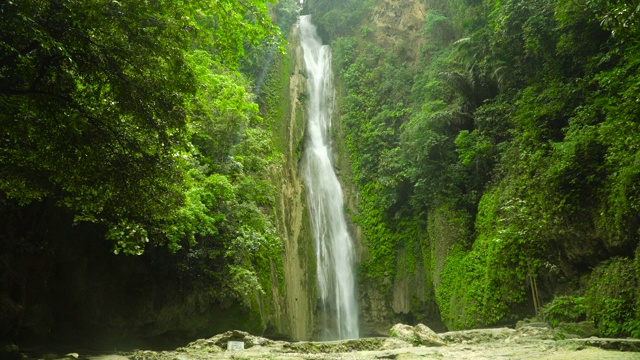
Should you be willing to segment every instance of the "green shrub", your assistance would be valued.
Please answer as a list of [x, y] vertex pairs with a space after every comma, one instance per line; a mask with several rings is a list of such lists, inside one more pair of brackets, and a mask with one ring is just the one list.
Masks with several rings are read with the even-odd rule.
[[586, 316], [586, 309], [584, 297], [572, 296], [558, 296], [553, 299], [553, 301], [545, 305], [542, 309], [542, 313], [545, 320], [546, 320], [554, 327], [558, 326], [559, 323], [564, 322], [576, 322], [585, 320]]
[[591, 275], [585, 300], [587, 315], [588, 319], [593, 320], [601, 334], [605, 336], [622, 337], [632, 335], [638, 337], [640, 333], [640, 320], [636, 306], [638, 295], [638, 280], [635, 273], [633, 260], [625, 258], [614, 258], [603, 263], [593, 270]]

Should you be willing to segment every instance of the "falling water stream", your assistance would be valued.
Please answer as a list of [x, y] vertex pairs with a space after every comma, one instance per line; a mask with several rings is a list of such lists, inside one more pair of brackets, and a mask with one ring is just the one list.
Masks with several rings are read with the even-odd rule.
[[301, 16], [300, 21], [301, 43], [303, 50], [307, 73], [307, 83], [309, 96], [306, 138], [302, 165], [314, 239], [320, 305], [319, 309], [320, 339], [325, 340], [358, 338], [359, 334], [354, 275], [354, 247], [348, 231], [344, 214], [342, 189], [334, 171], [331, 161], [331, 147], [330, 134], [334, 95], [333, 77], [331, 69], [331, 54], [329, 46], [323, 45], [309, 16]]

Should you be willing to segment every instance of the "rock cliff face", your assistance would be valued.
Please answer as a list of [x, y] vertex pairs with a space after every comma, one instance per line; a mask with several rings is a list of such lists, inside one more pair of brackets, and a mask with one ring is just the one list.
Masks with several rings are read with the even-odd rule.
[[280, 144], [283, 160], [282, 167], [273, 171], [271, 177], [276, 187], [276, 225], [280, 236], [284, 242], [283, 264], [284, 268], [284, 289], [282, 301], [286, 313], [285, 317], [280, 319], [280, 331], [295, 340], [307, 340], [311, 338], [314, 329], [316, 301], [316, 276], [313, 247], [309, 224], [304, 186], [298, 164], [303, 143], [306, 112], [303, 104], [306, 88], [305, 68], [302, 50], [299, 46], [300, 38], [299, 30], [296, 25], [292, 32], [288, 52], [289, 60], [282, 60], [286, 65], [288, 61], [290, 66], [280, 66], [280, 71], [289, 71], [286, 83], [280, 84], [286, 92], [287, 97], [280, 100], [287, 101], [287, 110], [278, 121], [283, 121], [277, 127], [276, 137], [281, 139]]
[[411, 60], [415, 60], [424, 38], [422, 31], [426, 14], [426, 7], [418, 0], [382, 0], [376, 6], [369, 17], [369, 26], [373, 27], [375, 42], [387, 49], [394, 49], [398, 55], [402, 56]]

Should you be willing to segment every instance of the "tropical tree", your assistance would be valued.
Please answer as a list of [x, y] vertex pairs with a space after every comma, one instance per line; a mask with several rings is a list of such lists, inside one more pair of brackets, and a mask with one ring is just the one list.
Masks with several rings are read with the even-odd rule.
[[[206, 86], [189, 56], [192, 49], [198, 47], [206, 50], [209, 58], [224, 68], [235, 68], [247, 42], [254, 42], [278, 33], [267, 17], [266, 2], [261, 0], [213, 2], [205, 1], [120, 1], [26, 0], [3, 2], [0, 6], [0, 187], [0, 202], [16, 201], [24, 205], [46, 199], [74, 211], [78, 220], [105, 223], [109, 229], [107, 236], [115, 241], [118, 248], [131, 253], [140, 253], [150, 238], [175, 244], [179, 241], [171, 227], [179, 210], [189, 206], [192, 176], [188, 175], [195, 155], [192, 143], [200, 140], [190, 133], [201, 117], [215, 119], [218, 127], [227, 127], [224, 132], [208, 132], [217, 139], [218, 148], [203, 149], [198, 153], [208, 159], [204, 163], [220, 163], [229, 154], [226, 146], [242, 140], [231, 129], [251, 125], [225, 115], [225, 107], [244, 108], [252, 100], [245, 96], [237, 96], [220, 105], [220, 113], [211, 113], [192, 105], [202, 86]], [[226, 94], [208, 93], [217, 100]]]

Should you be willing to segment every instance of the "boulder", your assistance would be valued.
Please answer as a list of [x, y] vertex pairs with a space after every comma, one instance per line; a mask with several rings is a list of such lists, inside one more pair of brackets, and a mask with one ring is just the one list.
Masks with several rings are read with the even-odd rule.
[[266, 346], [274, 343], [274, 341], [261, 337], [252, 335], [246, 332], [237, 330], [229, 331], [222, 334], [219, 334], [207, 339], [199, 339], [187, 345], [187, 348], [198, 350], [205, 350], [209, 352], [218, 352], [227, 349], [227, 345], [229, 341], [235, 341], [244, 342], [245, 350], [254, 346]]
[[397, 324], [390, 330], [390, 336], [414, 345], [433, 346], [442, 346], [446, 345], [442, 339], [432, 330], [424, 324], [419, 324], [414, 327], [406, 324]]
[[414, 327], [415, 334], [417, 341], [420, 345], [429, 346], [442, 346], [446, 345], [440, 337], [432, 330], [424, 324], [419, 324]]
[[415, 341], [415, 332], [413, 327], [409, 325], [398, 323], [392, 327], [390, 333], [390, 337], [399, 339], [407, 342], [413, 344]]

